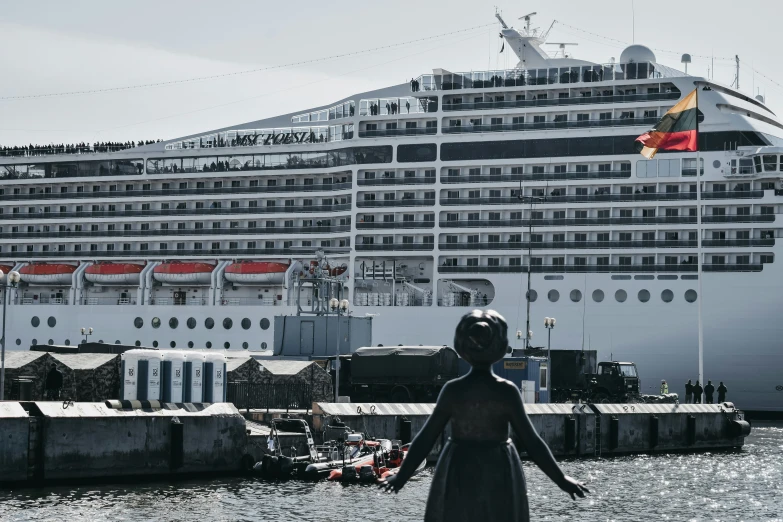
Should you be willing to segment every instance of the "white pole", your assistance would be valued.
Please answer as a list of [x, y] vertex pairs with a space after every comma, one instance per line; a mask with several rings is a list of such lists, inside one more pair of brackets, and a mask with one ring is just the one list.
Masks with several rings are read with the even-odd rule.
[[696, 97], [697, 119], [696, 127], [697, 131], [697, 157], [696, 168], [697, 190], [697, 261], [698, 293], [697, 297], [698, 315], [698, 372], [699, 380], [702, 386], [704, 385], [703, 348], [703, 333], [702, 310], [703, 293], [702, 274], [702, 225], [701, 184], [700, 151], [698, 144], [699, 125], [698, 127], [698, 89], [697, 87]]

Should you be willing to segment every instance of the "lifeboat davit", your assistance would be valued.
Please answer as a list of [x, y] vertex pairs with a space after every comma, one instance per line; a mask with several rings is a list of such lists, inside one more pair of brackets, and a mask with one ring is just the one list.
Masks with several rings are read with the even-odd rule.
[[78, 266], [68, 264], [46, 263], [32, 263], [25, 266], [20, 269], [21, 280], [29, 284], [42, 285], [65, 285], [70, 286], [72, 283], [72, 276]]
[[99, 263], [87, 267], [85, 271], [85, 279], [90, 282], [101, 285], [138, 285], [140, 281], [140, 274], [144, 267], [143, 265], [131, 263]]
[[241, 261], [232, 264], [227, 267], [225, 271], [225, 279], [230, 282], [239, 284], [254, 285], [264, 285], [283, 284], [286, 272], [289, 268], [289, 264], [280, 262], [254, 261]]
[[211, 282], [211, 275], [215, 268], [215, 265], [198, 262], [178, 262], [165, 263], [157, 266], [153, 269], [153, 275], [154, 279], [160, 282], [176, 285], [209, 285]]

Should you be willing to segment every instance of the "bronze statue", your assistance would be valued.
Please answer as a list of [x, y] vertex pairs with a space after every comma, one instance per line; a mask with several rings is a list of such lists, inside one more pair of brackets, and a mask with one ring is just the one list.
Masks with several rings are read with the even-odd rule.
[[508, 346], [506, 321], [497, 312], [475, 310], [462, 318], [456, 330], [454, 343], [457, 353], [473, 367], [467, 375], [450, 381], [442, 390], [433, 413], [414, 440], [398, 474], [388, 478], [379, 485], [384, 490], [398, 492], [430, 451], [447, 424], [451, 420], [452, 436], [442, 451], [434, 475], [426, 507], [425, 522], [483, 521], [529, 521], [525, 480], [519, 456], [508, 436], [510, 423], [518, 437], [519, 444], [550, 479], [574, 499], [588, 491], [583, 484], [565, 475], [532, 425], [525, 411], [520, 390], [512, 383], [492, 373], [492, 364], [503, 358]]

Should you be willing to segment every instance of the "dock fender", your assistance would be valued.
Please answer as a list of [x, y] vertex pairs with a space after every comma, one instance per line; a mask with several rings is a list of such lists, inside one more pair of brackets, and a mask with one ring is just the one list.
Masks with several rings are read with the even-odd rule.
[[240, 460], [240, 468], [243, 472], [248, 473], [253, 471], [255, 467], [256, 463], [255, 459], [252, 455], [245, 453]]
[[729, 426], [730, 433], [733, 438], [738, 437], [746, 437], [750, 434], [751, 430], [751, 425], [747, 421], [743, 420], [732, 420]]

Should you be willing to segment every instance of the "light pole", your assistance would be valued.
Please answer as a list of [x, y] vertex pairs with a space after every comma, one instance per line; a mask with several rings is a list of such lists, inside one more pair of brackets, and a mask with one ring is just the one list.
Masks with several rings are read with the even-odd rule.
[[82, 327], [80, 331], [81, 331], [81, 335], [85, 336], [84, 337], [82, 344], [87, 343], [88, 339], [89, 336], [93, 334], [93, 329], [92, 327], [86, 328]]
[[339, 300], [336, 298], [332, 298], [329, 302], [330, 309], [337, 314], [337, 340], [335, 368], [335, 403], [339, 403], [339, 378], [340, 360], [339, 358], [341, 353], [340, 346], [340, 315], [347, 312], [349, 307], [349, 303], [347, 299]]
[[3, 282], [3, 307], [2, 330], [2, 346], [0, 350], [0, 400], [4, 400], [5, 372], [5, 359], [6, 337], [6, 311], [8, 299], [8, 289], [16, 286], [20, 279], [20, 274], [15, 271], [10, 271], [7, 275], [0, 271], [0, 278]]
[[553, 402], [552, 391], [552, 380], [551, 345], [551, 330], [555, 327], [556, 319], [554, 318], [546, 317], [544, 323], [545, 327], [548, 331], [547, 364], [548, 378], [547, 387], [550, 392], [550, 401], [548, 402]]

